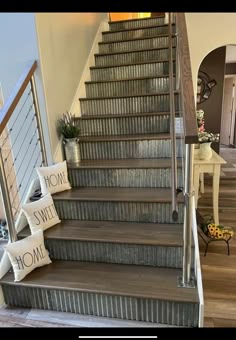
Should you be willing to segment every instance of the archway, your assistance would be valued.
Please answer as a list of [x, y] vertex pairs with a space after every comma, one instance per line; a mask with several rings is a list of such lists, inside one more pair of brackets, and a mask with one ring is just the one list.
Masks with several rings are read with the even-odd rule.
[[205, 125], [206, 131], [214, 133], [220, 133], [220, 143], [213, 143], [212, 146], [217, 153], [220, 153], [220, 146], [235, 147], [236, 143], [235, 98], [236, 70], [236, 45], [229, 45], [216, 48], [205, 56], [201, 63], [198, 71], [197, 86], [196, 103], [197, 109], [201, 109], [204, 111]]

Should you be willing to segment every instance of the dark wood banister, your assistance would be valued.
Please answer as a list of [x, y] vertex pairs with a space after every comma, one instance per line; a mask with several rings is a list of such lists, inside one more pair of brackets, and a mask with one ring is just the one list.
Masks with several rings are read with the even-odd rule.
[[172, 35], [173, 37], [172, 28], [172, 14], [168, 12], [168, 20], [169, 22], [168, 26], [169, 44], [168, 48], [169, 58], [169, 85], [170, 107], [170, 131], [172, 143], [171, 144], [171, 169], [172, 167], [171, 176], [171, 180], [172, 186], [171, 184], [172, 196], [172, 217], [173, 221], [178, 221], [178, 214], [177, 193], [176, 195], [177, 189], [177, 169], [176, 148], [176, 144], [175, 121], [175, 111], [174, 88], [173, 65], [173, 42]]
[[13, 113], [17, 105], [21, 98], [21, 97], [30, 81], [37, 67], [37, 61], [32, 61], [27, 64], [27, 65], [25, 69], [19, 79], [10, 95], [7, 99], [4, 105], [0, 111], [0, 134], [3, 134], [2, 133]]
[[193, 86], [191, 66], [189, 49], [187, 33], [186, 22], [184, 13], [176, 13], [176, 24], [178, 36], [178, 48], [180, 68], [181, 86], [183, 92], [182, 95], [183, 104], [184, 108], [183, 113], [184, 138], [185, 144], [193, 144], [198, 143], [198, 137], [195, 104]]

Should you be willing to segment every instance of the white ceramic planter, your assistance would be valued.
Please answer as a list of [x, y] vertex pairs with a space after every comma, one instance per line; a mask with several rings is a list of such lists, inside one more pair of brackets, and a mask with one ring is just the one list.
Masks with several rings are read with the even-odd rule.
[[211, 143], [213, 142], [208, 142], [204, 143], [200, 143], [199, 155], [199, 159], [204, 160], [210, 160], [212, 156], [212, 152]]

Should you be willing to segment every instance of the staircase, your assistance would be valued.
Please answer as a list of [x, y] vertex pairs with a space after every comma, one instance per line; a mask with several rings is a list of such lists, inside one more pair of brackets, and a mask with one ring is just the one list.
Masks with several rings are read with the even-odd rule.
[[[91, 68], [91, 81], [86, 82], [86, 98], [80, 98], [82, 116], [78, 122], [81, 128], [80, 148], [82, 161], [79, 167], [72, 166], [68, 168], [71, 190], [53, 195], [54, 202], [62, 223], [53, 227], [45, 232], [45, 242], [53, 262], [49, 265], [35, 270], [19, 283], [15, 283], [11, 271], [0, 280], [6, 303], [12, 305], [139, 321], [143, 321], [166, 325], [194, 327], [198, 327], [199, 300], [196, 288], [177, 288], [177, 277], [181, 274], [183, 250], [183, 198], [178, 196], [178, 221], [172, 222], [171, 189], [171, 153], [168, 60], [168, 25], [164, 24], [164, 18], [147, 18], [110, 23], [110, 31], [103, 33], [103, 38], [99, 45], [99, 54], [95, 54], [95, 66]], [[182, 185], [182, 172], [180, 159], [178, 162], [178, 184]], [[30, 232], [28, 226], [19, 234], [20, 238], [28, 236]], [[181, 143], [177, 138], [177, 158], [181, 158]], [[179, 99], [177, 91], [174, 96], [177, 108]], [[173, 47], [177, 43], [173, 35]]]

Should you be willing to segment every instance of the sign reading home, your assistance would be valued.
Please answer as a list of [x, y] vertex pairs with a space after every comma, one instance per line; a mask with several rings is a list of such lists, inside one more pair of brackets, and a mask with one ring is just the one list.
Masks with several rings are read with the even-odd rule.
[[50, 187], [54, 187], [59, 186], [64, 184], [68, 184], [68, 180], [67, 179], [64, 171], [56, 174], [52, 174], [48, 176], [44, 176], [45, 185], [50, 188]]
[[26, 252], [18, 256], [15, 256], [15, 260], [18, 266], [18, 270], [25, 269], [25, 267], [29, 267], [28, 268], [36, 265], [47, 256], [45, 255], [47, 254], [43, 253], [43, 246], [41, 243], [39, 246], [34, 248], [30, 251], [26, 251]]
[[59, 192], [66, 190], [71, 189], [70, 182], [69, 184], [68, 178], [67, 165], [65, 160], [64, 162], [58, 163], [54, 165], [46, 167], [40, 167], [36, 168], [39, 177], [42, 193], [44, 195], [47, 193], [51, 193], [51, 194]]
[[51, 263], [49, 256], [44, 244], [43, 230], [38, 230], [32, 235], [21, 240], [8, 244], [4, 247], [7, 253], [13, 268], [15, 281], [20, 281], [27, 275], [36, 268], [46, 265]]

